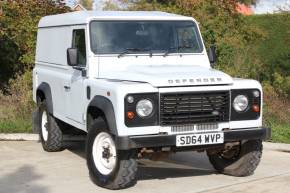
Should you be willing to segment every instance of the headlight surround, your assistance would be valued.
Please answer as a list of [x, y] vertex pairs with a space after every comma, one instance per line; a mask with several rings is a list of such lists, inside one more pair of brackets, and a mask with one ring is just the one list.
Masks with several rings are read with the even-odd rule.
[[249, 104], [249, 100], [247, 96], [243, 95], [239, 95], [237, 96], [236, 96], [233, 102], [233, 106], [236, 111], [238, 112], [242, 112], [246, 110], [248, 108]]
[[[258, 120], [261, 114], [262, 100], [262, 91], [258, 89], [232, 89], [231, 92], [231, 105], [230, 120], [233, 121], [252, 120]], [[247, 107], [245, 109], [246, 103], [246, 99], [243, 98], [245, 97], [240, 97], [240, 95], [247, 97], [248, 103]]]
[[153, 111], [153, 102], [152, 104], [151, 100], [147, 99], [141, 99], [141, 100], [137, 102], [136, 109], [136, 113], [137, 111], [138, 116], [142, 118], [147, 117], [151, 115]]
[[129, 93], [125, 96], [124, 101], [124, 113], [125, 125], [128, 127], [138, 127], [151, 126], [155, 126], [159, 124], [159, 115], [158, 111], [159, 107], [159, 93]]

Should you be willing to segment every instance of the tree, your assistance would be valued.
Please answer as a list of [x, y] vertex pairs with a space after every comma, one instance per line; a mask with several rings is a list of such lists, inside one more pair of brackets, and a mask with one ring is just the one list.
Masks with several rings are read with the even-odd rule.
[[65, 6], [64, 2], [60, 0], [8, 0], [6, 1], [0, 1], [0, 8], [1, 12], [0, 19], [0, 62], [1, 70], [0, 81], [2, 84], [0, 88], [7, 84], [8, 80], [14, 76], [16, 72], [17, 73], [23, 72], [27, 69], [31, 70], [34, 63], [37, 28], [38, 23], [41, 17], [48, 15], [61, 13], [70, 11], [70, 8]]
[[256, 3], [260, 0], [238, 0], [238, 2], [248, 5], [256, 5]]
[[88, 10], [92, 10], [93, 6], [93, 0], [79, 0], [79, 3]]

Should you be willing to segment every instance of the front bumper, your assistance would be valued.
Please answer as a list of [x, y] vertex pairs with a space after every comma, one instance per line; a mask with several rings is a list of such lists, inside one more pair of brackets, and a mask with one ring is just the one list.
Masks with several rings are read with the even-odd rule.
[[[141, 148], [145, 148], [168, 147], [175, 147], [176, 145], [176, 135], [146, 135], [144, 136], [135, 136], [117, 137], [116, 140], [116, 145], [119, 150], [125, 150]], [[224, 130], [224, 142], [232, 142], [244, 140], [253, 140], [258, 139], [265, 140], [270, 138], [271, 136], [271, 129], [269, 128], [248, 128], [244, 129]], [[216, 146], [214, 145], [209, 145], [212, 146]], [[204, 147], [207, 145], [203, 146]]]

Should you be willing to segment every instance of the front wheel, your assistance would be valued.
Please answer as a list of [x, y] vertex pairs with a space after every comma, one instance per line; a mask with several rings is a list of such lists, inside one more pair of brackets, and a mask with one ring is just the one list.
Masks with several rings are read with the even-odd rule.
[[133, 152], [125, 151], [118, 151], [116, 148], [115, 143], [111, 135], [104, 129], [91, 129], [88, 134], [87, 139], [86, 149], [87, 159], [87, 164], [92, 181], [98, 186], [110, 189], [122, 189], [134, 185], [136, 181], [137, 163], [133, 156], [134, 156]]
[[257, 167], [260, 161], [262, 154], [262, 148], [263, 148], [261, 140], [251, 140], [247, 141], [241, 142], [241, 144], [232, 148], [228, 150], [224, 150], [213, 154], [210, 152], [208, 152], [209, 161], [218, 172], [229, 175], [240, 177], [252, 175]]

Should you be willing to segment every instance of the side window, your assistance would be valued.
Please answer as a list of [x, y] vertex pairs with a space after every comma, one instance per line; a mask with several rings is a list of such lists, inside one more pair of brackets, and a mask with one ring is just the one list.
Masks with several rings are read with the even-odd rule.
[[73, 30], [73, 36], [72, 47], [78, 49], [78, 63], [81, 65], [85, 66], [86, 64], [86, 49], [85, 34], [85, 30], [83, 29], [75, 29], [77, 30]]

